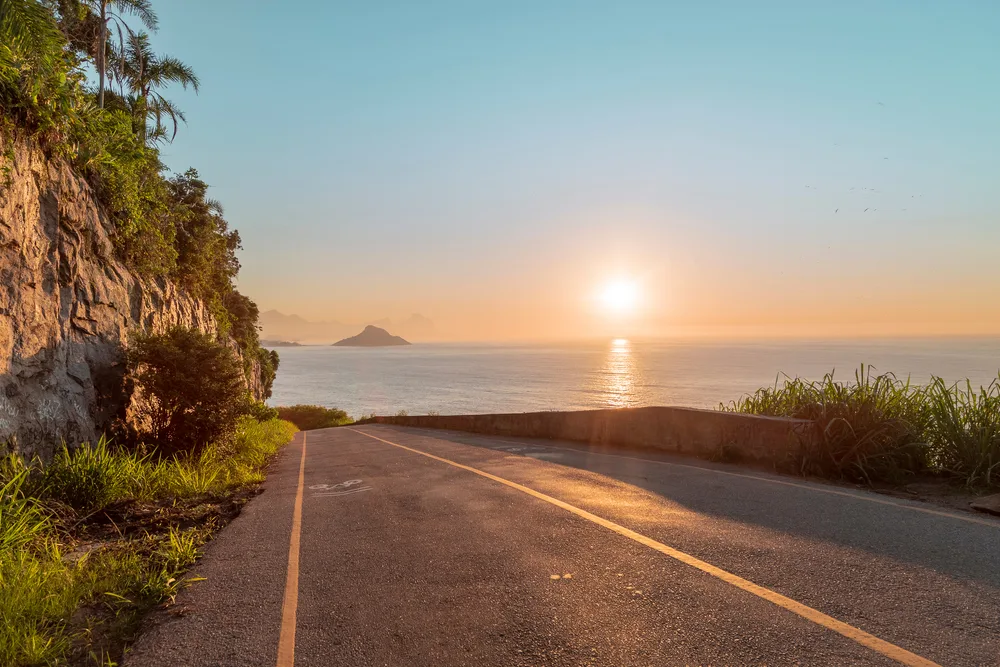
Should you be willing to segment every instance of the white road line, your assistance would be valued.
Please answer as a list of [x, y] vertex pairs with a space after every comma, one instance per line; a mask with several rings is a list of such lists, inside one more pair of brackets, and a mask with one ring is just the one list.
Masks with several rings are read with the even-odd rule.
[[895, 507], [990, 527], [996, 529], [1000, 529], [1000, 521], [962, 515], [951, 512], [916, 506], [884, 499], [813, 485], [781, 480], [741, 473], [726, 471], [694, 465], [669, 462], [617, 454], [611, 454], [581, 449], [495, 439], [481, 434], [468, 434], [495, 442], [571, 452], [581, 454], [594, 455], [688, 469], [708, 473], [728, 476], [803, 489], [811, 491], [850, 498], [857, 500]]

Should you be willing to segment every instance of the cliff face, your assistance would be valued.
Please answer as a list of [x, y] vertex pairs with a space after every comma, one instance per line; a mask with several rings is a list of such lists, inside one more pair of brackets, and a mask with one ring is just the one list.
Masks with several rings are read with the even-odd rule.
[[[29, 144], [14, 142], [12, 159], [1, 160], [5, 173], [0, 173], [0, 442], [10, 441], [19, 452], [49, 457], [57, 445], [96, 440], [115, 417], [131, 412], [122, 391], [123, 351], [130, 330], [160, 331], [177, 324], [215, 333], [217, 324], [202, 303], [185, 295], [168, 281], [143, 279], [132, 274], [115, 258], [109, 234], [112, 225], [98, 206], [88, 184], [61, 161], [48, 160]], [[0, 149], [9, 150], [11, 146], [0, 143]]]

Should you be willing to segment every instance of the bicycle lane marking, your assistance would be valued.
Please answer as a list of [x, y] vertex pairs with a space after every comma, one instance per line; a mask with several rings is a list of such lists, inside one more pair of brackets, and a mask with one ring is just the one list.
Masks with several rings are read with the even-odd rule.
[[276, 667], [294, 667], [296, 623], [298, 596], [299, 564], [303, 497], [307, 434], [303, 431], [303, 438], [298, 479], [289, 544], [288, 562], [277, 657]]

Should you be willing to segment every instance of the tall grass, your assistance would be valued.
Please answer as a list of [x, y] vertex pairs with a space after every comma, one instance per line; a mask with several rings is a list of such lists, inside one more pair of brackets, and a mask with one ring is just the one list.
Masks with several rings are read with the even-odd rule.
[[0, 487], [0, 553], [4, 553], [24, 550], [45, 535], [51, 527], [51, 521], [38, 502], [34, 499], [25, 495], [24, 490], [28, 476], [27, 470], [17, 470]]
[[[246, 418], [232, 439], [208, 448], [196, 457], [158, 459], [154, 455], [116, 450], [105, 441], [59, 452], [47, 466], [35, 461], [26, 463], [13, 455], [0, 461], [0, 665], [18, 667], [88, 662], [107, 664], [105, 640], [82, 636], [94, 629], [79, 629], [79, 609], [104, 610], [114, 625], [95, 635], [132, 636], [143, 611], [175, 595], [184, 582], [180, 573], [194, 562], [209, 531], [171, 527], [166, 533], [125, 540], [67, 559], [62, 544], [71, 528], [60, 521], [68, 506], [84, 517], [119, 502], [165, 502], [201, 496], [220, 497], [263, 479], [263, 467], [297, 430], [292, 424], [275, 419], [261, 423]], [[88, 655], [78, 656], [81, 644], [87, 646]]]
[[991, 486], [1000, 484], [1000, 378], [976, 391], [967, 380], [964, 387], [958, 384], [948, 385], [938, 377], [928, 387], [926, 394], [932, 416], [926, 434], [935, 465], [965, 480], [970, 484]]
[[819, 439], [805, 443], [795, 462], [802, 473], [864, 481], [898, 481], [918, 473], [931, 472], [948, 474], [970, 485], [992, 485], [1000, 483], [1000, 379], [975, 391], [970, 382], [950, 384], [936, 377], [926, 385], [917, 385], [890, 374], [875, 375], [871, 367], [862, 365], [851, 382], [840, 382], [830, 373], [817, 382], [791, 377], [719, 408], [723, 410], [752, 414], [799, 418], [814, 421], [819, 431]]

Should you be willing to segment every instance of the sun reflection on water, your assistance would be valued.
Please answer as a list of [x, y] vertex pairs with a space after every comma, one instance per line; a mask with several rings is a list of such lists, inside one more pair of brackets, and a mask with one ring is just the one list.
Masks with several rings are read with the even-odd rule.
[[612, 340], [607, 354], [604, 365], [600, 373], [602, 400], [607, 406], [616, 408], [628, 407], [634, 403], [634, 389], [635, 379], [637, 369], [630, 342], [626, 339], [621, 338]]

